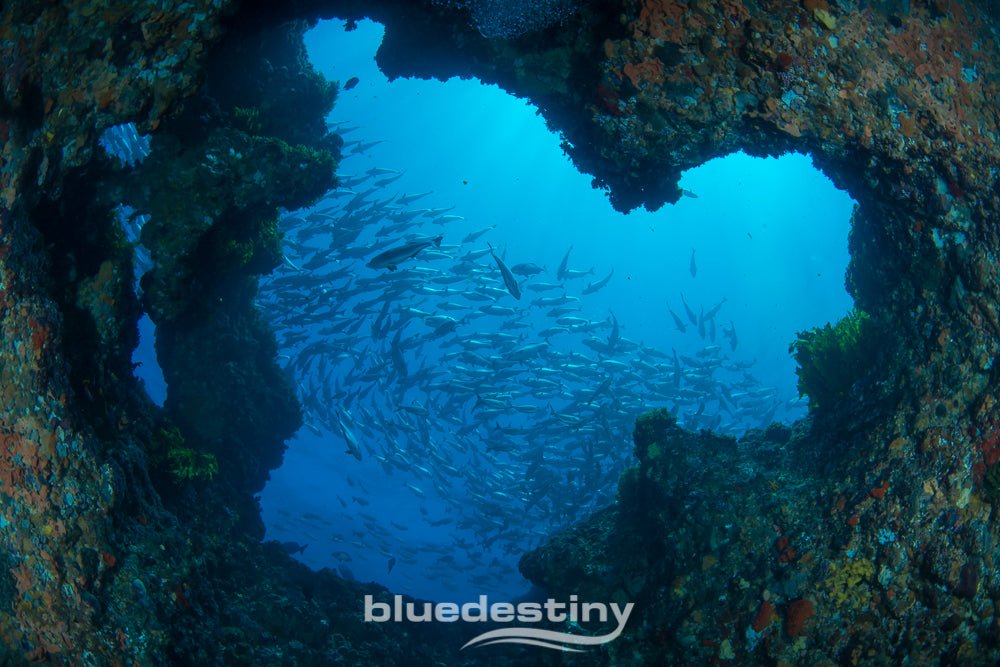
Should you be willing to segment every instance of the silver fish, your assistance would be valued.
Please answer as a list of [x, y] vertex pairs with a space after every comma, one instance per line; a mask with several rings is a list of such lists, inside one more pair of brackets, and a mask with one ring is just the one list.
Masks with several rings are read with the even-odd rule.
[[391, 249], [377, 255], [368, 262], [367, 266], [377, 269], [382, 268], [386, 268], [391, 271], [395, 271], [399, 263], [415, 256], [422, 250], [432, 245], [440, 247], [443, 236], [439, 235], [432, 238], [413, 241]]
[[497, 256], [493, 249], [491, 244], [488, 244], [490, 252], [500, 271], [504, 284], [508, 291], [515, 299], [519, 300], [521, 296], [521, 291], [516, 279], [504, 262]]
[[614, 274], [614, 269], [609, 273], [606, 277], [595, 283], [589, 283], [587, 287], [583, 289], [582, 294], [591, 294], [598, 291], [608, 284]]

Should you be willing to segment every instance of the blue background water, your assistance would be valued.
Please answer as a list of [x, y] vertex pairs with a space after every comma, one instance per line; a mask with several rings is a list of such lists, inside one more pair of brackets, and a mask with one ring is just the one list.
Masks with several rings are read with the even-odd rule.
[[[359, 174], [374, 166], [406, 172], [384, 195], [434, 191], [418, 203], [422, 207], [456, 206], [451, 213], [465, 217], [444, 227], [445, 244], [456, 243], [469, 232], [496, 225], [477, 245], [490, 241], [513, 264], [532, 261], [549, 269], [541, 278], [555, 282], [555, 269], [571, 244], [570, 267], [595, 270], [595, 275], [573, 281], [570, 294], [615, 270], [608, 287], [584, 299], [584, 310], [596, 320], [614, 313], [626, 338], [663, 350], [691, 354], [705, 344], [690, 328], [685, 336], [675, 331], [666, 305], [684, 318], [681, 293], [696, 312], [727, 299], [717, 319], [720, 325], [733, 322], [740, 341], [731, 358], [754, 363], [751, 373], [785, 402], [796, 397], [794, 367], [787, 348], [797, 331], [838, 319], [852, 307], [842, 282], [848, 258], [846, 240], [852, 201], [799, 154], [761, 160], [737, 153], [685, 173], [680, 186], [698, 195], [652, 213], [641, 210], [624, 216], [613, 210], [602, 192], [591, 189], [589, 176], [578, 173], [560, 149], [560, 141], [531, 106], [497, 88], [472, 81], [386, 80], [373, 63], [382, 28], [368, 21], [347, 33], [338, 22], [325, 22], [306, 36], [311, 61], [330, 80], [360, 79], [355, 89], [341, 92], [329, 122], [358, 128], [344, 138], [384, 142], [343, 160], [341, 173]], [[462, 601], [484, 593], [511, 599], [528, 588], [516, 571], [517, 550], [501, 548], [501, 541], [484, 550], [481, 536], [454, 523], [434, 528], [425, 519], [455, 516], [453, 507], [430, 491], [426, 500], [416, 498], [401, 474], [388, 475], [369, 457], [360, 462], [344, 453], [343, 444], [328, 433], [318, 436], [305, 429], [297, 435], [262, 496], [269, 538], [310, 544], [300, 559], [314, 567], [346, 566], [357, 579], [381, 581], [395, 591], [435, 599]], [[136, 353], [151, 392], [163, 395], [149, 348], [150, 329], [143, 325], [143, 347]], [[519, 535], [524, 549], [540, 543], [550, 524]], [[387, 559], [407, 548], [413, 554], [387, 573]], [[779, 411], [777, 418], [787, 421], [805, 413], [801, 405]], [[696, 249], [697, 277], [689, 273], [691, 249]], [[452, 424], [435, 422], [443, 440]], [[535, 314], [539, 327], [546, 326], [544, 315]], [[720, 332], [718, 344], [729, 349]]]

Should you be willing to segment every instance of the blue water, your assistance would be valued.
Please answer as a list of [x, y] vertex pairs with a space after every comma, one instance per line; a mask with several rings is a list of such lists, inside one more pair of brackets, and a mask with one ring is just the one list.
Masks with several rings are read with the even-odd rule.
[[[729, 363], [741, 363], [774, 408], [774, 419], [788, 422], [804, 414], [787, 348], [797, 331], [841, 318], [853, 305], [844, 288], [848, 222], [853, 202], [799, 154], [763, 160], [736, 153], [684, 173], [680, 186], [695, 194], [656, 212], [617, 213], [560, 150], [560, 140], [526, 102], [478, 81], [386, 80], [373, 63], [382, 27], [367, 21], [348, 34], [335, 22], [323, 23], [306, 36], [311, 60], [326, 77], [343, 82], [357, 76], [360, 84], [341, 93], [329, 122], [345, 132], [345, 140], [384, 141], [358, 154], [350, 144], [338, 173], [358, 176], [375, 167], [404, 173], [375, 197], [388, 201], [397, 195], [434, 191], [408, 208], [456, 207], [448, 213], [464, 217], [444, 225], [427, 222], [414, 233], [442, 234], [455, 255], [493, 245], [509, 265], [534, 261], [547, 272], [526, 281], [555, 281], [555, 270], [571, 245], [570, 268], [594, 270], [594, 275], [567, 281], [565, 293], [580, 298], [578, 316], [604, 326], [590, 333], [552, 336], [549, 350], [599, 364], [600, 357], [579, 342], [589, 334], [606, 341], [616, 318], [623, 338], [670, 355], [692, 356], [710, 344], [688, 321], [686, 334], [676, 331], [667, 307], [686, 320], [680, 294], [697, 313], [727, 299], [717, 316], [717, 344]], [[617, 471], [630, 460], [630, 424], [642, 410], [661, 405], [633, 389], [613, 388], [580, 412], [601, 428], [566, 431], [563, 437], [526, 434], [501, 439], [516, 450], [488, 452], [495, 427], [536, 429], [550, 410], [562, 410], [567, 398], [514, 398], [507, 402], [539, 409], [539, 413], [506, 412], [484, 420], [472, 434], [459, 434], [463, 425], [478, 417], [472, 399], [458, 406], [392, 377], [385, 341], [367, 340], [377, 307], [354, 336], [343, 336], [349, 349], [323, 363], [347, 394], [371, 393], [342, 401], [364, 453], [361, 462], [346, 453], [342, 436], [311, 409], [305, 417], [319, 435], [306, 427], [297, 435], [261, 497], [269, 538], [309, 544], [300, 558], [311, 567], [332, 567], [358, 579], [380, 581], [395, 591], [432, 599], [462, 601], [484, 594], [512, 598], [528, 590], [515, 565], [522, 551], [542, 543], [546, 535], [612, 500]], [[538, 331], [553, 324], [543, 308], [528, 306], [531, 300], [564, 292], [526, 293], [519, 302], [505, 295], [495, 305], [516, 308], [517, 317], [486, 316], [462, 322], [457, 335], [508, 332], [535, 343]], [[427, 340], [405, 353], [411, 374], [422, 366], [447, 374], [456, 363], [442, 340]], [[341, 261], [368, 287], [363, 294], [346, 299], [340, 311], [351, 317], [353, 304], [375, 297], [391, 277], [355, 262]], [[605, 475], [599, 487], [583, 481], [581, 439], [598, 434], [608, 451], [596, 465]], [[393, 316], [406, 306], [432, 311], [446, 298], [414, 294], [392, 305]], [[710, 403], [731, 433], [756, 425], [751, 418], [735, 420]], [[455, 262], [417, 257], [405, 265], [445, 271]], [[543, 473], [533, 469], [523, 452], [545, 444]], [[567, 393], [594, 391], [599, 379], [590, 385], [556, 376]], [[429, 328], [411, 320], [403, 340], [420, 341]], [[615, 270], [606, 288], [584, 297], [583, 288]], [[405, 463], [392, 467], [375, 457], [395, 450], [405, 454]], [[551, 491], [543, 510], [528, 500], [539, 485]], [[526, 377], [550, 377], [544, 367], [508, 380], [515, 390]], [[732, 324], [740, 341], [734, 351], [720, 329]], [[467, 233], [496, 226], [475, 243], [460, 245]], [[726, 382], [748, 382], [742, 371], [719, 372]], [[300, 379], [303, 392], [316, 384], [315, 366]], [[283, 350], [283, 366], [302, 351], [293, 343]], [[412, 432], [381, 428], [384, 420], [415, 428]], [[367, 229], [352, 246], [371, 244], [375, 237]], [[401, 408], [415, 403], [431, 412], [425, 417]], [[362, 368], [381, 380], [356, 380]], [[526, 328], [502, 328], [518, 318]], [[689, 269], [694, 249], [697, 275]], [[637, 355], [617, 354], [627, 364]], [[460, 474], [440, 473], [449, 464]], [[317, 336], [335, 345], [337, 336]], [[295, 276], [286, 266], [277, 274]]]
[[167, 387], [162, 372], [156, 360], [154, 344], [155, 338], [155, 326], [152, 321], [147, 315], [143, 315], [138, 322], [139, 338], [139, 344], [133, 356], [134, 361], [142, 364], [136, 371], [137, 376], [143, 381], [147, 394], [157, 405], [162, 406], [166, 398]]

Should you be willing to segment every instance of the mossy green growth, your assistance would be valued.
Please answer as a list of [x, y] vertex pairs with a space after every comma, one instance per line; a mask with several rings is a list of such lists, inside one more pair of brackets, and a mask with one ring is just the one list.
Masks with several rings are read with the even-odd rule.
[[170, 472], [177, 480], [212, 479], [218, 471], [218, 463], [215, 456], [210, 453], [197, 451], [187, 446], [184, 438], [177, 426], [165, 419], [165, 423], [154, 432], [149, 453], [152, 463], [157, 466], [165, 465]]
[[251, 135], [257, 135], [261, 133], [263, 126], [260, 109], [256, 107], [242, 107], [238, 106], [233, 109], [233, 122], [234, 126]]
[[170, 420], [164, 419], [162, 424], [155, 431], [152, 436], [149, 454], [155, 463], [165, 459], [168, 452], [185, 446], [185, 440], [177, 426], [173, 424]]
[[187, 447], [179, 447], [169, 451], [167, 457], [171, 472], [178, 480], [211, 479], [218, 473], [218, 463], [216, 458], [213, 454], [205, 452], [199, 452]]
[[847, 398], [853, 386], [865, 373], [874, 360], [874, 338], [872, 320], [864, 311], [855, 309], [834, 325], [829, 324], [798, 333], [797, 338], [789, 347], [789, 351], [797, 361], [798, 389], [800, 396], [808, 396], [810, 408], [828, 407]]
[[217, 236], [224, 239], [214, 244], [216, 254], [211, 261], [219, 268], [228, 271], [238, 271], [250, 274], [265, 273], [273, 268], [280, 261], [282, 236], [278, 228], [278, 214], [270, 214], [254, 217], [248, 213], [235, 221], [225, 221], [219, 224], [217, 229], [210, 232], [208, 238], [213, 239]]

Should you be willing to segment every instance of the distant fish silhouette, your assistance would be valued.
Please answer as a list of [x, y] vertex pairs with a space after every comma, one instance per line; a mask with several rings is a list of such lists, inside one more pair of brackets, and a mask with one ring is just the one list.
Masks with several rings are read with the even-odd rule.
[[480, 237], [494, 228], [497, 225], [491, 225], [491, 226], [471, 233], [467, 235], [462, 239], [462, 243], [470, 243], [476, 241]]
[[724, 326], [722, 329], [723, 336], [729, 339], [731, 348], [733, 351], [737, 348], [738, 340], [734, 324], [731, 320], [728, 331]]
[[542, 273], [545, 269], [545, 268], [534, 263], [528, 262], [526, 263], [520, 263], [511, 267], [510, 266], [512, 273], [523, 276], [528, 277]]
[[416, 255], [422, 250], [432, 245], [439, 247], [443, 237], [439, 235], [436, 237], [412, 241], [401, 246], [390, 249], [376, 256], [369, 261], [367, 265], [372, 268], [386, 268], [391, 271], [395, 271], [399, 263]]
[[693, 278], [697, 276], [697, 267], [695, 257], [695, 249], [692, 250], [689, 267], [690, 272]]
[[281, 542], [273, 541], [278, 547], [282, 551], [288, 555], [300, 554], [304, 552], [308, 545], [306, 544], [301, 544], [291, 541], [285, 541]]
[[350, 90], [357, 86], [359, 82], [359, 77], [351, 77], [345, 82], [343, 86], [343, 90]]
[[491, 244], [488, 244], [490, 252], [501, 273], [501, 277], [508, 292], [518, 301], [521, 297], [521, 291], [516, 279], [504, 262], [496, 254], [493, 249]]
[[721, 301], [711, 308], [704, 316], [704, 320], [712, 320], [721, 308], [726, 302], [728, 298], [723, 297]]
[[561, 262], [557, 271], [557, 280], [563, 280], [566, 276], [568, 261], [569, 256], [574, 246], [571, 245], [564, 256]]
[[671, 310], [668, 304], [667, 308], [674, 321], [677, 330], [682, 333], [686, 333], [686, 326], [679, 316]]
[[595, 283], [589, 283], [587, 287], [583, 289], [583, 294], [591, 294], [596, 292], [608, 284], [614, 273], [614, 269], [609, 273], [606, 277]]
[[687, 304], [682, 292], [681, 294], [681, 301], [687, 316], [693, 326], [698, 326], [698, 318], [690, 308]]

